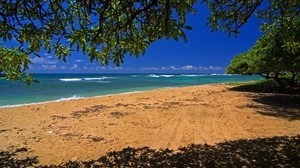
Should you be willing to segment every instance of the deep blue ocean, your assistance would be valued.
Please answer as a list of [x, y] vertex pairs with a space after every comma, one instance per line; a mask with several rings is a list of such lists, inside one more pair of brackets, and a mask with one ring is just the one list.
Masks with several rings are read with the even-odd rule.
[[13, 83], [4, 79], [0, 79], [0, 87], [1, 91], [0, 98], [0, 107], [17, 105], [35, 103], [50, 101], [57, 101], [87, 97], [88, 97], [131, 92], [148, 90], [161, 88], [176, 87], [180, 87], [205, 84], [230, 82], [260, 80], [260, 76], [242, 76], [236, 75], [214, 74], [37, 74], [33, 77], [40, 82], [27, 86], [23, 83], [19, 82]]

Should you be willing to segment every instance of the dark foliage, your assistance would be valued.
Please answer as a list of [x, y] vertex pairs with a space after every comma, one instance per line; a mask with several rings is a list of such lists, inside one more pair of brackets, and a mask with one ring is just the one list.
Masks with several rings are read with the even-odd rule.
[[[119, 151], [110, 152], [96, 160], [92, 160], [83, 162], [72, 162], [72, 161], [60, 165], [40, 166], [34, 165], [37, 167], [49, 168], [56, 167], [72, 168], [79, 167], [241, 167], [245, 166], [250, 167], [300, 167], [300, 135], [296, 136], [290, 137], [285, 136], [269, 138], [260, 138], [252, 140], [243, 140], [231, 141], [220, 143], [214, 146], [205, 144], [192, 144], [188, 146], [179, 148], [177, 151], [166, 149], [162, 149], [157, 151], [147, 147], [141, 148], [124, 148], [123, 150]], [[5, 152], [1, 152], [0, 164], [6, 167], [23, 167], [32, 166], [37, 163], [35, 158], [30, 158], [23, 160], [16, 160], [12, 158], [16, 153]]]
[[245, 92], [265, 93], [274, 93], [285, 94], [300, 95], [300, 86], [296, 85], [294, 86], [296, 87], [287, 87], [285, 88], [278, 86], [274, 80], [270, 79], [268, 80], [264, 80], [253, 83], [247, 83], [240, 85], [237, 86], [230, 89], [231, 90]]

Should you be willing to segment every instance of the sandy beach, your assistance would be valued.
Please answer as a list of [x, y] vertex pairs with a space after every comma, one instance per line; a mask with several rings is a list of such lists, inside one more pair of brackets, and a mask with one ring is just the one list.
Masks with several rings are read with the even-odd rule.
[[41, 164], [59, 164], [70, 160], [77, 161], [96, 159], [110, 151], [120, 150], [129, 146], [135, 148], [147, 146], [153, 149], [167, 148], [173, 149], [193, 143], [200, 144], [214, 144], [230, 140], [253, 139], [260, 137], [291, 136], [300, 134], [300, 113], [299, 96], [288, 96], [279, 94], [244, 92], [232, 90], [233, 86], [222, 84], [213, 84], [180, 88], [174, 88], [141, 92], [137, 93], [123, 94], [73, 100], [6, 108], [0, 108], [0, 150], [11, 150], [24, 147], [29, 149], [23, 156], [37, 156]]

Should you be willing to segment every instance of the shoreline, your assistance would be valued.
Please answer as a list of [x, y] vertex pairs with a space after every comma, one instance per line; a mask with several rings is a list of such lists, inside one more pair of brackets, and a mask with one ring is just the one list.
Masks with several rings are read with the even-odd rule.
[[[36, 156], [41, 164], [58, 164], [70, 161], [82, 161], [96, 159], [111, 151], [118, 151], [128, 147], [138, 148], [146, 146], [156, 150], [169, 148], [174, 150], [189, 144], [208, 144], [213, 145], [221, 142], [234, 140], [264, 138], [279, 136], [292, 136], [300, 134], [300, 117], [297, 117], [300, 110], [297, 106], [283, 109], [279, 107], [260, 100], [268, 99], [277, 101], [276, 94], [264, 94], [234, 91], [230, 89], [234, 87], [224, 84], [209, 84], [185, 87], [151, 90], [134, 93], [119, 94], [40, 104], [6, 108], [0, 108], [0, 150], [13, 150], [19, 148], [28, 148], [27, 152], [17, 157]], [[298, 96], [291, 100], [287, 96], [286, 101], [290, 102], [290, 100], [298, 101]], [[282, 95], [277, 98], [282, 101]]]
[[[110, 96], [131, 94], [145, 92], [149, 91], [162, 90], [168, 89], [181, 88], [188, 87], [199, 86], [201, 85], [195, 85], [191, 86], [175, 87], [169, 87], [153, 89], [139, 91], [121, 92], [122, 93], [109, 94], [94, 96], [88, 97], [84, 97], [80, 96], [78, 97], [75, 95], [74, 95], [71, 97], [67, 97], [65, 98], [63, 97], [59, 99], [55, 100], [44, 101], [38, 102], [28, 103], [12, 105], [8, 105], [0, 106], [0, 109], [5, 108], [10, 108], [26, 106], [39, 105], [50, 103], [52, 103], [66, 101], [78, 100], [83, 99], [98, 98]], [[202, 85], [206, 85], [208, 84], [204, 84]]]
[[[190, 87], [194, 87], [208, 85], [228, 85], [231, 83], [241, 83], [242, 82], [222, 82], [220, 83], [216, 83], [202, 84], [186, 86], [180, 86], [166, 87], [151, 89], [147, 90], [135, 91], [124, 92], [118, 93], [109, 94], [93, 96], [87, 97], [74, 95], [70, 97], [63, 97], [59, 99], [46, 101], [37, 102], [20, 104], [10, 105], [6, 105], [0, 106], [0, 109], [5, 108], [10, 108], [26, 106], [37, 105], [51, 103], [59, 102], [64, 101], [69, 101], [81, 99], [97, 98], [109, 96], [112, 96], [126, 94], [131, 94], [145, 92], [149, 91], [162, 90], [173, 89]], [[242, 81], [243, 84], [244, 83], [250, 83], [255, 81]]]
[[[70, 97], [63, 97], [59, 99], [46, 101], [37, 102], [20, 104], [12, 105], [8, 105], [0, 106], [0, 109], [5, 108], [10, 108], [26, 106], [39, 105], [43, 104], [59, 102], [66, 101], [78, 100], [82, 99], [99, 98], [103, 97], [119, 95], [128, 94], [140, 93], [150, 91], [155, 91], [173, 89], [190, 87], [194, 87], [206, 85], [228, 85], [226, 84], [231, 83], [233, 82], [228, 82], [228, 83], [224, 82], [226, 83], [217, 83], [203, 84], [186, 86], [168, 87], [157, 88], [153, 89], [137, 91], [132, 91], [126, 92], [116, 93], [101, 95], [86, 97], [74, 95]], [[253, 81], [249, 81], [247, 82], [251, 82]]]
[[[38, 79], [42, 82], [40, 84], [25, 88], [21, 85], [11, 87], [8, 85], [4, 85], [4, 91], [0, 99], [1, 99], [0, 108], [13, 107], [25, 105], [30, 105], [57, 101], [61, 101], [65, 99], [73, 99], [99, 96], [112, 95], [121, 93], [125, 93], [137, 91], [143, 91], [177, 87], [184, 87], [207, 84], [214, 84], [233, 81], [249, 81], [249, 79], [256, 80], [259, 78], [255, 76], [251, 77], [241, 77], [243, 76], [232, 77], [222, 74], [221, 77], [216, 77], [193, 75], [187, 75], [183, 76], [179, 75], [159, 75], [151, 74], [159, 77], [149, 77], [149, 75], [143, 75], [135, 77], [128, 74], [122, 76], [114, 75], [84, 75], [82, 76], [73, 74], [73, 76], [63, 75], [40, 75]], [[112, 84], [97, 84], [100, 83], [109, 82]], [[65, 80], [67, 81], [61, 81], [61, 79]], [[73, 79], [77, 79], [74, 82]], [[79, 81], [78, 79], [83, 79]]]

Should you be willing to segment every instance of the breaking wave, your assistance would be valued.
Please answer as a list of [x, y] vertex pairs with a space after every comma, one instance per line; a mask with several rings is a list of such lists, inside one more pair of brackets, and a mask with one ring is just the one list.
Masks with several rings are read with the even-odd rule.
[[61, 78], [58, 80], [65, 82], [70, 82], [85, 81], [102, 81], [108, 79], [113, 79], [116, 77], [99, 77], [95, 78]]

